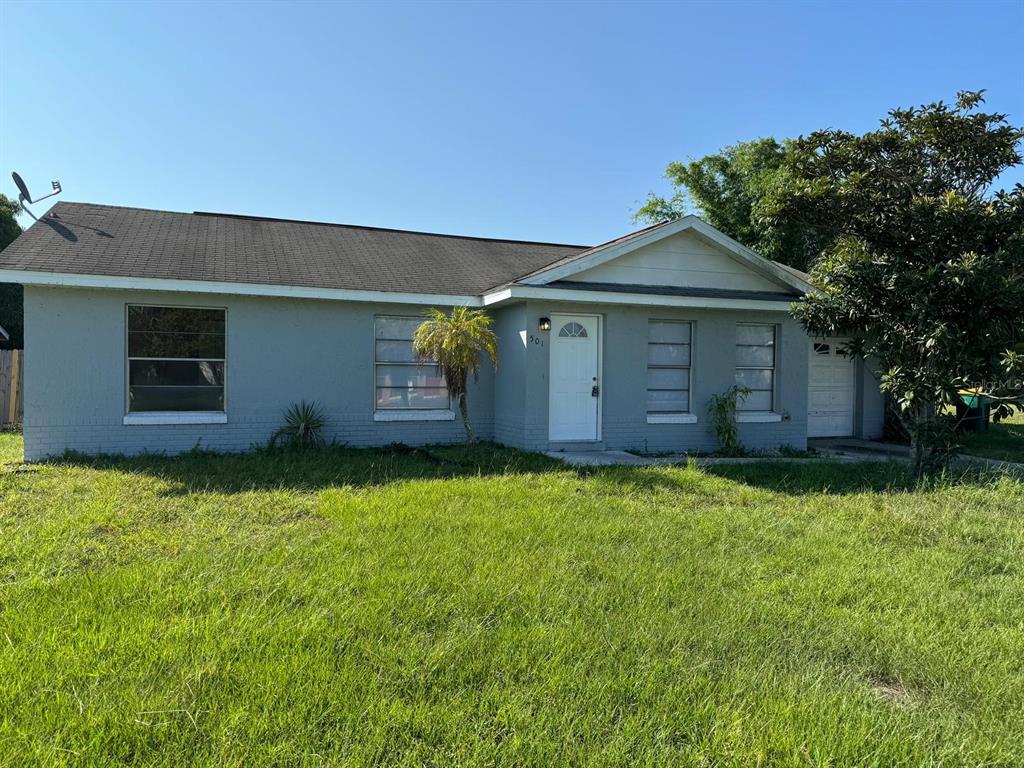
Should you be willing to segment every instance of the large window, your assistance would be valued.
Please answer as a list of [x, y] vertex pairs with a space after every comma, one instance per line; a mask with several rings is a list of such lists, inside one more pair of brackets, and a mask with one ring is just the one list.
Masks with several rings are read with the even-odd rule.
[[167, 307], [128, 305], [127, 311], [128, 412], [203, 411], [223, 412], [225, 404], [225, 309]]
[[662, 321], [650, 321], [648, 328], [647, 409], [649, 415], [672, 415], [690, 413], [691, 324], [686, 322]]
[[416, 330], [425, 318], [385, 316], [377, 316], [375, 320], [375, 406], [377, 410], [442, 410], [450, 408], [449, 397], [444, 377], [432, 361], [418, 361], [411, 342]]
[[737, 329], [736, 364], [736, 373], [735, 378], [737, 385], [748, 388], [751, 392], [739, 405], [738, 410], [743, 411], [769, 412], [773, 410], [774, 404], [775, 371], [776, 357], [776, 326], [770, 325], [738, 324]]

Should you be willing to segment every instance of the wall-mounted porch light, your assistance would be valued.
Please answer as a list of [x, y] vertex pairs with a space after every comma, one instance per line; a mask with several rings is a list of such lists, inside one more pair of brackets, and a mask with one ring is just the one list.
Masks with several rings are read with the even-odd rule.
[[539, 320], [539, 327], [538, 325], [540, 331], [547, 332], [551, 330], [551, 323], [550, 318], [546, 317], [540, 317]]

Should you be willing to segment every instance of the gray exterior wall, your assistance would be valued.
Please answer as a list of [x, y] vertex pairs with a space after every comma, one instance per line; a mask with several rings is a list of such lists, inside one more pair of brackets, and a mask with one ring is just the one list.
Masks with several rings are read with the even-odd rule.
[[[504, 334], [511, 338], [514, 330], [525, 334], [526, 367], [523, 430], [511, 436], [510, 444], [533, 450], [557, 449], [564, 446], [548, 442], [549, 334], [537, 332], [539, 317], [555, 314], [597, 314], [603, 317], [602, 392], [602, 435], [595, 448], [659, 451], [714, 451], [718, 446], [706, 412], [710, 396], [723, 391], [735, 383], [735, 347], [737, 322], [775, 323], [779, 328], [776, 373], [776, 410], [784, 414], [783, 422], [740, 424], [740, 438], [748, 449], [806, 448], [808, 339], [801, 327], [784, 312], [742, 312], [730, 310], [690, 310], [608, 305], [594, 306], [529, 301], [521, 311], [504, 319]], [[693, 323], [691, 396], [693, 413], [699, 418], [697, 424], [647, 424], [646, 397], [648, 320], [669, 320], [686, 320]], [[504, 405], [500, 393], [496, 400], [498, 412]], [[500, 352], [503, 366], [507, 347]]]
[[[373, 421], [373, 319], [376, 314], [419, 315], [425, 308], [408, 305], [368, 304], [291, 299], [35, 287], [25, 287], [25, 346], [34, 352], [26, 357], [24, 430], [27, 461], [72, 450], [90, 453], [184, 452], [196, 446], [223, 451], [246, 450], [265, 440], [281, 425], [284, 408], [301, 399], [318, 401], [330, 417], [328, 436], [351, 445], [380, 445], [398, 441], [415, 444], [462, 441], [462, 421], [378, 422]], [[126, 394], [125, 305], [130, 303], [225, 307], [227, 312], [226, 424], [184, 425], [124, 425]], [[481, 439], [493, 439], [493, 371], [486, 365], [477, 384], [470, 384], [469, 403], [474, 426]]]
[[[373, 420], [373, 317], [379, 314], [420, 315], [425, 307], [290, 299], [62, 288], [25, 287], [26, 368], [25, 373], [25, 451], [28, 461], [72, 450], [90, 453], [182, 452], [197, 446], [222, 451], [246, 450], [265, 441], [281, 423], [284, 408], [301, 399], [318, 401], [330, 417], [328, 436], [354, 446], [457, 442], [464, 439], [460, 420], [381, 422]], [[782, 422], [740, 424], [740, 437], [748, 449], [806, 448], [808, 340], [801, 327], [785, 313], [574, 304], [531, 301], [493, 310], [501, 364], [496, 372], [485, 364], [478, 382], [470, 384], [469, 405], [478, 437], [525, 449], [546, 450], [567, 447], [548, 442], [550, 334], [538, 330], [538, 318], [561, 313], [602, 315], [602, 435], [591, 447], [651, 451], [710, 451], [718, 448], [707, 413], [709, 398], [734, 384], [736, 322], [775, 323], [779, 329], [776, 370], [776, 410], [785, 416]], [[227, 311], [227, 424], [125, 426], [125, 305], [130, 303], [225, 307]], [[647, 325], [652, 318], [693, 322], [691, 401], [697, 424], [648, 424], [646, 419]], [[880, 436], [884, 404], [869, 366], [860, 365], [855, 430], [863, 437]]]

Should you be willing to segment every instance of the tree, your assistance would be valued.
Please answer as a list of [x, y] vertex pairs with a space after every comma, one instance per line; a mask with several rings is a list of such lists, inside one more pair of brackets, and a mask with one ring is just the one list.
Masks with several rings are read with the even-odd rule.
[[666, 176], [677, 190], [668, 200], [651, 194], [633, 218], [637, 221], [653, 223], [675, 219], [688, 213], [692, 207], [708, 223], [764, 256], [805, 271], [827, 243], [822, 241], [818, 231], [794, 221], [769, 219], [762, 212], [762, 201], [786, 180], [786, 146], [772, 138], [764, 138], [728, 146], [716, 153], [688, 163], [674, 162], [667, 167]]
[[[0, 283], [0, 324], [10, 335], [10, 341], [0, 344], [1, 348], [19, 348], [23, 346], [23, 290], [21, 285], [10, 283]], [[22, 230], [15, 217], [20, 211], [20, 205], [0, 192], [0, 250], [4, 249], [20, 235]]]
[[417, 328], [413, 341], [414, 350], [421, 360], [434, 360], [445, 378], [449, 394], [458, 404], [465, 430], [467, 443], [475, 443], [475, 438], [470, 425], [467, 402], [467, 387], [468, 375], [472, 373], [475, 381], [478, 375], [481, 354], [486, 353], [494, 365], [498, 365], [496, 336], [490, 328], [492, 319], [481, 310], [470, 309], [465, 307], [454, 307], [449, 315], [433, 308], [428, 311], [429, 318]]
[[881, 388], [892, 396], [911, 438], [914, 472], [919, 476], [945, 464], [955, 439], [942, 411], [955, 403], [960, 389], [981, 386], [999, 399], [999, 416], [1020, 400], [1021, 357], [1011, 349], [1024, 338], [1024, 187], [992, 192], [992, 184], [1004, 170], [1021, 164], [1020, 145], [1024, 130], [1010, 125], [1004, 114], [980, 112], [984, 92], [962, 92], [952, 108], [941, 102], [891, 111], [878, 130], [859, 136], [837, 130], [822, 130], [791, 142], [787, 148], [787, 182], [762, 203], [764, 214], [776, 222], [793, 222], [816, 230], [831, 243], [814, 268], [810, 281], [821, 290], [794, 308], [795, 315], [813, 335], [852, 335], [851, 352], [877, 360], [882, 367]]

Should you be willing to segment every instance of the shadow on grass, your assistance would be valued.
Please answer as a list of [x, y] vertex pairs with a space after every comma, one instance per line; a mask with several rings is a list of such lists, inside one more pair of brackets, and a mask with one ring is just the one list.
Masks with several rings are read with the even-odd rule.
[[736, 465], [719, 465], [705, 468], [705, 472], [751, 486], [786, 495], [824, 494], [841, 495], [863, 493], [895, 493], [925, 490], [953, 485], [987, 487], [997, 480], [998, 473], [976, 469], [951, 471], [924, 481], [915, 478], [906, 464], [895, 462], [875, 462], [841, 463], [824, 461], [820, 463], [803, 463], [771, 462]]
[[473, 446], [432, 446], [421, 448], [394, 445], [384, 448], [351, 448], [331, 446], [315, 450], [261, 450], [245, 453], [222, 453], [194, 451], [176, 456], [153, 454], [129, 457], [114, 455], [90, 456], [70, 453], [44, 462], [49, 466], [71, 466], [94, 470], [108, 470], [142, 474], [162, 480], [174, 486], [167, 495], [182, 495], [198, 492], [236, 493], [267, 490], [311, 491], [338, 486], [369, 487], [404, 481], [537, 473], [565, 469], [564, 465], [543, 455], [489, 444], [480, 444]]
[[[485, 443], [472, 446], [449, 446], [366, 448], [329, 447], [317, 450], [265, 450], [235, 454], [195, 451], [177, 456], [147, 455], [132, 457], [109, 455], [95, 457], [71, 454], [45, 462], [50, 466], [68, 466], [142, 474], [160, 479], [172, 486], [165, 495], [211, 492], [226, 494], [268, 490], [311, 491], [338, 486], [371, 487], [406, 481], [571, 472], [580, 478], [614, 486], [618, 492], [692, 491], [701, 485], [700, 476], [649, 467], [618, 466], [573, 468], [542, 454]], [[702, 472], [746, 485], [785, 495], [905, 492], [922, 488], [902, 464], [870, 462], [856, 464], [767, 462], [706, 467]], [[951, 475], [933, 482], [944, 484], [991, 485], [992, 473], [973, 471]]]

